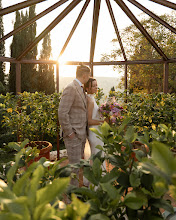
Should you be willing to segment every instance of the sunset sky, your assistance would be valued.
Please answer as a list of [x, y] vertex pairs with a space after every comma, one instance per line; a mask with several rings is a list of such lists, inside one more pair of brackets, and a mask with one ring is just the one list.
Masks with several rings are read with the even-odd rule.
[[[89, 61], [90, 48], [91, 34], [92, 24], [93, 4], [93, 0], [91, 1], [76, 30], [62, 57], [62, 61]], [[106, 5], [105, 0], [102, 0], [101, 3], [100, 14], [96, 44], [94, 59], [94, 61], [100, 61], [102, 54], [106, 53], [110, 53], [112, 46], [111, 40], [116, 37], [112, 23]], [[57, 59], [58, 56], [76, 19], [85, 1], [81, 1], [79, 5], [71, 12], [51, 31], [52, 51], [52, 55], [51, 59]], [[37, 37], [58, 15], [71, 1], [68, 1], [61, 6], [42, 18], [37, 22]], [[132, 23], [124, 13], [114, 1], [111, 2], [113, 9], [115, 15], [118, 28], [121, 30]], [[166, 13], [171, 13], [172, 10], [148, 0], [137, 0], [141, 4], [159, 15]], [[118, 71], [114, 72], [111, 66], [104, 67], [94, 67], [94, 76], [114, 76], [118, 77]], [[11, 13], [3, 17], [5, 33], [6, 34], [13, 30], [13, 25], [15, 18], [15, 13]], [[59, 0], [48, 0], [37, 4], [36, 11], [37, 14], [41, 12], [58, 1]], [[62, 66], [60, 70], [61, 75], [68, 76], [73, 76], [75, 73], [75, 67], [71, 66]], [[141, 14], [141, 11], [126, 0], [124, 1], [136, 17], [139, 19], [139, 14]], [[17, 3], [23, 2], [25, 0], [2, 0], [2, 7], [7, 7]], [[6, 43], [6, 56], [10, 58], [10, 52], [9, 47], [12, 41], [12, 37], [5, 41]], [[38, 48], [40, 52], [42, 40], [40, 41]], [[170, 2], [176, 3], [176, 0], [170, 0]]]

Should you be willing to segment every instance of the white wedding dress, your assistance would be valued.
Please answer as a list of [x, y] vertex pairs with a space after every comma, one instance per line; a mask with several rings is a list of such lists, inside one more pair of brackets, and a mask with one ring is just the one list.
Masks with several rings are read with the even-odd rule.
[[[95, 155], [96, 153], [100, 151], [100, 150], [95, 147], [98, 145], [99, 145], [103, 146], [103, 142], [97, 137], [97, 134], [96, 134], [89, 129], [88, 134], [88, 140], [90, 145], [91, 153], [91, 154]], [[94, 104], [94, 106], [92, 114], [92, 119], [96, 120], [100, 120], [101, 119], [100, 116], [99, 108], [95, 100], [94, 95], [95, 94], [89, 94], [86, 96], [90, 97]], [[98, 127], [100, 126], [96, 125], [92, 125], [88, 127], [91, 128], [97, 128], [95, 129], [99, 130]]]
[[[88, 134], [88, 142], [86, 143], [86, 147], [87, 149], [89, 144], [90, 146], [90, 151], [91, 155], [93, 155], [97, 154], [100, 150], [95, 147], [98, 145], [99, 145], [103, 146], [104, 144], [97, 136], [97, 134], [96, 134], [89, 129]], [[101, 119], [98, 105], [97, 104], [94, 97], [94, 94], [87, 94], [87, 96], [91, 98], [94, 104], [94, 106], [92, 114], [92, 119], [99, 120]], [[99, 130], [99, 125], [92, 125], [88, 127], [91, 128], [97, 128], [95, 129]], [[104, 161], [102, 168], [104, 171], [105, 167], [105, 163]], [[102, 152], [102, 156], [104, 156], [104, 152]]]
[[[90, 130], [88, 130], [88, 140], [86, 142], [84, 154], [84, 159], [89, 159], [91, 155], [93, 155], [97, 154], [100, 150], [95, 147], [98, 145], [99, 145], [103, 146], [104, 144], [97, 136], [95, 133]], [[87, 94], [87, 96], [91, 98], [94, 104], [94, 106], [92, 114], [92, 119], [99, 120], [101, 119], [100, 116], [99, 108], [95, 100], [94, 95], [95, 94]], [[84, 176], [83, 178], [83, 182], [85, 186], [89, 186], [89, 182]], [[95, 129], [99, 130], [98, 125], [91, 125], [93, 126], [89, 126], [89, 128], [97, 128]], [[105, 160], [102, 165], [102, 170], [104, 170], [106, 169]], [[102, 152], [102, 156], [104, 156], [104, 152]], [[96, 186], [95, 189], [97, 188]]]

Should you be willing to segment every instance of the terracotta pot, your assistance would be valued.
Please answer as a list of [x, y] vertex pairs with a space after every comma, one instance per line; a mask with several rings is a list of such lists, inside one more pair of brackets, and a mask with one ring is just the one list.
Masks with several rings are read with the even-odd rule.
[[[52, 148], [52, 144], [50, 142], [44, 141], [32, 141], [34, 142], [29, 142], [25, 147], [31, 146], [29, 147], [36, 147], [37, 145], [37, 149], [41, 150], [40, 151], [39, 156], [34, 159], [34, 161], [38, 161], [41, 157], [44, 157], [48, 159], [49, 161], [50, 159], [50, 152]], [[30, 165], [33, 161], [32, 159], [30, 162]], [[45, 146], [44, 148], [42, 147]]]

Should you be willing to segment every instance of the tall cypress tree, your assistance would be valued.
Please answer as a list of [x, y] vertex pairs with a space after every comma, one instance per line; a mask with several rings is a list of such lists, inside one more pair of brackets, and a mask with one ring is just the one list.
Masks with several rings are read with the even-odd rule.
[[[53, 64], [41, 64], [39, 65], [38, 80], [38, 91], [42, 91], [46, 93], [47, 94], [51, 94], [55, 92], [54, 72], [54, 68]], [[40, 53], [40, 59], [49, 59], [51, 55], [52, 47], [51, 49], [51, 44], [50, 33], [49, 33], [44, 37], [42, 45], [42, 49]]]
[[[4, 62], [0, 62], [0, 81], [2, 86], [5, 86], [5, 79], [4, 81], [5, 75], [5, 64]], [[2, 15], [0, 18], [0, 37], [1, 39], [4, 35], [4, 31], [3, 20]], [[0, 43], [0, 56], [5, 56], [5, 46], [4, 41]], [[0, 0], [0, 10], [2, 7], [2, 0]]]
[[[22, 71], [22, 92], [24, 91], [33, 92], [37, 90], [35, 81], [36, 77], [36, 65], [34, 64], [22, 64], [21, 73]], [[24, 48], [35, 39], [36, 33], [36, 21], [22, 32], [23, 36], [22, 39], [27, 39], [27, 43], [26, 40], [22, 42], [24, 42]], [[22, 23], [26, 22], [26, 20], [30, 19], [35, 16], [36, 16], [35, 9], [36, 5], [29, 7], [29, 13], [22, 17]], [[37, 54], [37, 46], [36, 46], [30, 51], [29, 51], [25, 57], [27, 59], [34, 59], [35, 61]]]
[[[21, 32], [16, 33], [18, 34], [13, 35], [13, 40], [11, 46], [11, 57], [16, 57], [20, 54], [21, 50]], [[16, 91], [16, 65], [12, 63], [10, 65], [9, 83], [9, 91], [14, 93], [15, 95]], [[21, 17], [19, 11], [16, 11], [16, 16], [14, 25], [14, 29], [16, 29], [20, 24], [21, 26]]]
[[[36, 23], [35, 23], [30, 26], [19, 32], [13, 36], [13, 40], [11, 46], [11, 57], [16, 57], [20, 55], [20, 54], [36, 36]], [[21, 91], [27, 91], [32, 92], [36, 90], [33, 85], [32, 82], [33, 75], [36, 75], [36, 65], [32, 64], [22, 64], [21, 67]], [[16, 14], [16, 18], [14, 26], [14, 29], [28, 20], [35, 16], [35, 5], [29, 7], [29, 14], [27, 10], [24, 15], [23, 10], [20, 14], [17, 10]], [[16, 93], [16, 79], [15, 81], [16, 75], [16, 68], [14, 64], [11, 64], [10, 71], [9, 82], [9, 86], [10, 92]], [[27, 59], [36, 59], [37, 53], [37, 46], [24, 57]]]

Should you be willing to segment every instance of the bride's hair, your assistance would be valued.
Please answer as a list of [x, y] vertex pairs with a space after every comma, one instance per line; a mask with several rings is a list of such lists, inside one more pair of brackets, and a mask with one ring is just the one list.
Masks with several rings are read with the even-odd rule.
[[[91, 87], [92, 88], [92, 82], [95, 81], [96, 81], [96, 79], [91, 77], [90, 77], [87, 83], [84, 84], [84, 88], [86, 92], [86, 89], [89, 89]], [[90, 86], [90, 85], [91, 85], [91, 86]]]

